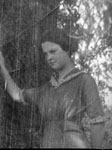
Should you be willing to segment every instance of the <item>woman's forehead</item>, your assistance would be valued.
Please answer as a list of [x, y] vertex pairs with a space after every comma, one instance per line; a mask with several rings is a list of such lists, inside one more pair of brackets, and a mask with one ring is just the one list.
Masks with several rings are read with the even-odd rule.
[[53, 42], [47, 41], [41, 44], [42, 46], [43, 51], [46, 51], [57, 48], [60, 49], [61, 49], [60, 45]]

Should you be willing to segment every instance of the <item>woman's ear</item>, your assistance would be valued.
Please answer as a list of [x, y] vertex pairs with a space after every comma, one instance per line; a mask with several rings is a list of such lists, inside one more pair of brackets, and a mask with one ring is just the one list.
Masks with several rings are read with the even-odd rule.
[[70, 52], [71, 51], [67, 51], [66, 54], [70, 57], [71, 57]]
[[69, 51], [67, 51], [66, 54], [69, 55]]

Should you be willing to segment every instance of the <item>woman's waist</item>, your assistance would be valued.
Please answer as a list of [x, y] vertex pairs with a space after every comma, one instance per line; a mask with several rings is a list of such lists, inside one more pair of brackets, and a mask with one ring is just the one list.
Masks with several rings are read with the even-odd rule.
[[89, 145], [86, 138], [81, 129], [80, 124], [79, 126], [76, 122], [65, 120], [47, 120], [44, 127], [43, 141], [44, 141], [48, 143], [52, 143], [56, 144], [57, 142], [57, 145], [60, 145], [60, 143], [65, 147], [85, 147]]
[[55, 131], [55, 128], [59, 128], [62, 132], [70, 132], [68, 131], [82, 132], [82, 129], [80, 124], [76, 122], [69, 120], [63, 120], [56, 119], [52, 120], [45, 120], [44, 123], [44, 129], [48, 129], [49, 127], [50, 131], [52, 129], [53, 130], [54, 129]]

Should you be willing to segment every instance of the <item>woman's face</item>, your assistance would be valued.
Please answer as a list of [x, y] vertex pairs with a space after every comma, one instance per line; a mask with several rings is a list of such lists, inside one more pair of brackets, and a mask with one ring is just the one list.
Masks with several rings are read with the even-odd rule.
[[45, 54], [45, 57], [49, 66], [53, 69], [55, 70], [59, 70], [63, 68], [66, 64], [66, 61], [69, 56], [67, 54], [63, 49], [62, 51], [62, 47], [61, 49], [60, 45], [57, 44], [52, 42], [47, 41], [43, 43], [42, 44], [43, 53]]

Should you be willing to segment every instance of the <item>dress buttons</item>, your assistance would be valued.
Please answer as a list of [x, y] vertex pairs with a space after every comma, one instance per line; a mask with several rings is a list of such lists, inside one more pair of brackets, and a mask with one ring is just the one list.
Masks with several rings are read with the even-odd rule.
[[71, 103], [73, 103], [73, 99], [72, 98]]
[[51, 110], [51, 108], [49, 108], [49, 113]]

